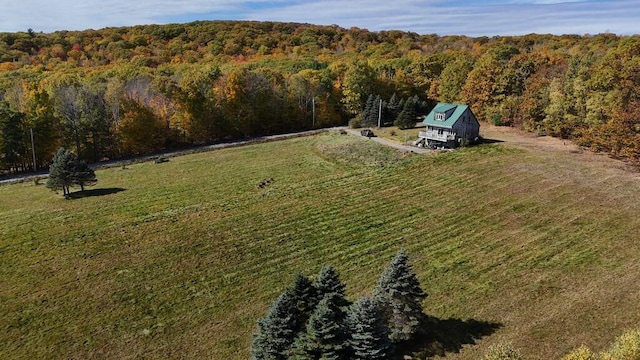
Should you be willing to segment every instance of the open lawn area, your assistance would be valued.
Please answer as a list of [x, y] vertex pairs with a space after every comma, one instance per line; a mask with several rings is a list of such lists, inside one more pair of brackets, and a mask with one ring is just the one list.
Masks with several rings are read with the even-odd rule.
[[495, 143], [444, 153], [404, 154], [362, 138], [332, 133], [172, 158], [164, 164], [144, 163], [96, 171], [98, 183], [88, 194], [68, 201], [32, 181], [0, 188], [0, 359], [172, 358], [247, 359], [256, 322], [299, 271], [314, 276], [324, 264], [333, 264], [340, 273], [351, 301], [371, 292], [380, 273], [399, 249], [405, 248], [428, 297], [423, 304], [425, 312], [447, 324], [463, 324], [453, 318], [497, 325], [484, 336], [460, 336], [460, 329], [446, 329], [457, 337], [441, 350], [448, 358], [477, 359], [493, 344], [510, 343], [528, 359], [556, 359], [584, 343], [594, 350], [606, 348], [616, 336], [640, 324], [640, 177], [614, 160], [577, 151], [548, 151], [544, 148]]

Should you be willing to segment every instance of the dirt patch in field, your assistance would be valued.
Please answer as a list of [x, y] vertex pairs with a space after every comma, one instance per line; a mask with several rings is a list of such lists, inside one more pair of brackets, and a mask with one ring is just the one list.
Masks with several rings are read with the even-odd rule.
[[637, 179], [640, 179], [640, 168], [625, 161], [612, 158], [606, 154], [602, 153], [596, 153], [575, 144], [570, 140], [565, 140], [548, 136], [540, 136], [510, 127], [500, 127], [485, 123], [481, 124], [481, 135], [484, 139], [501, 141], [509, 145], [528, 150], [548, 156], [561, 158], [567, 156], [576, 160], [581, 160], [586, 165], [590, 167], [601, 167], [605, 169], [627, 173]]

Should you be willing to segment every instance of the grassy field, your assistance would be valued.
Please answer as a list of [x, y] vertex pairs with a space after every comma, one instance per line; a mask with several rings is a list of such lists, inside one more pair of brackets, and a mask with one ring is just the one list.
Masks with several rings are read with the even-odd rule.
[[[459, 319], [498, 324], [494, 332], [477, 339], [461, 339], [446, 351], [447, 358], [478, 359], [491, 344], [509, 342], [529, 359], [554, 359], [584, 343], [594, 350], [605, 349], [614, 338], [640, 322], [640, 181], [636, 175], [589, 154], [548, 152], [496, 143], [448, 153], [404, 155], [361, 138], [334, 133], [173, 158], [164, 164], [144, 163], [96, 172], [100, 183], [85, 197], [66, 201], [42, 186], [27, 183], [0, 187], [0, 359], [176, 358], [247, 359], [256, 321], [299, 271], [312, 276], [325, 264], [333, 264], [340, 272], [352, 300], [371, 291], [381, 271], [400, 248], [406, 248], [428, 298], [424, 302], [425, 312], [452, 325]], [[267, 177], [275, 181], [262, 189], [256, 186]]]

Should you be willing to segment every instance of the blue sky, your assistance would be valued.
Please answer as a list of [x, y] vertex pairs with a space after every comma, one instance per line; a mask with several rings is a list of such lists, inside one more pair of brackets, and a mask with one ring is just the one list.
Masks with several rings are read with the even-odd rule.
[[451, 0], [271, 0], [72, 0], [0, 0], [0, 32], [26, 31], [29, 27], [38, 32], [43, 31], [97, 29], [106, 27], [183, 22], [199, 20], [246, 20], [300, 22], [326, 25], [335, 24], [348, 28], [354, 26], [374, 31], [395, 29], [427, 34], [449, 35], [454, 34], [475, 36], [516, 35], [532, 33], [573, 34], [594, 34], [608, 32], [624, 35], [640, 33], [640, 0]]

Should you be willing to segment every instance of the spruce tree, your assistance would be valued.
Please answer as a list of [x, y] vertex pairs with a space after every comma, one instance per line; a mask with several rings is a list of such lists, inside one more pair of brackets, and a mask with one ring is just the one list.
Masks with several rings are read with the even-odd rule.
[[64, 148], [60, 148], [54, 156], [49, 170], [49, 177], [46, 186], [55, 191], [62, 189], [65, 197], [69, 195], [70, 189], [69, 191], [70, 186], [74, 184], [74, 178], [77, 167], [77, 161], [75, 157], [71, 152]]
[[416, 118], [415, 105], [412, 99], [408, 99], [405, 101], [403, 109], [395, 120], [394, 125], [401, 129], [407, 129], [415, 127], [416, 122]]
[[376, 100], [373, 94], [369, 94], [369, 95], [365, 103], [365, 106], [362, 115], [362, 127], [368, 127], [375, 126], [377, 123], [377, 113]]
[[346, 299], [345, 286], [340, 279], [338, 273], [333, 266], [327, 265], [322, 268], [316, 278], [315, 287], [317, 289], [319, 298], [325, 297], [331, 295], [337, 295], [336, 301], [341, 308], [345, 308], [350, 305], [350, 302]]
[[368, 297], [364, 297], [355, 302], [350, 308], [347, 317], [347, 321], [350, 334], [349, 346], [350, 348], [350, 359], [374, 360], [381, 359], [388, 359], [392, 358], [393, 352], [393, 347], [388, 337], [388, 330], [384, 321], [378, 302]]
[[320, 299], [318, 298], [317, 291], [310, 279], [303, 275], [298, 273], [293, 283], [286, 291], [291, 298], [293, 305], [293, 314], [296, 325], [295, 326], [295, 331], [298, 332], [304, 329], [305, 323], [316, 307]]
[[279, 296], [273, 304], [264, 318], [258, 320], [258, 331], [254, 334], [250, 357], [254, 360], [285, 360], [289, 358], [292, 345], [296, 337], [296, 321], [294, 313], [295, 304], [290, 294], [287, 291]]
[[385, 124], [392, 124], [398, 116], [402, 109], [402, 105], [400, 101], [397, 97], [396, 93], [394, 93], [389, 101], [385, 106], [384, 119]]
[[333, 293], [323, 298], [318, 305], [316, 309], [309, 319], [305, 330], [296, 341], [294, 352], [294, 359], [323, 359], [330, 360], [348, 359], [348, 344], [345, 325], [345, 314], [339, 305], [341, 297], [337, 294]]
[[374, 294], [375, 298], [383, 306], [384, 315], [390, 330], [390, 339], [395, 342], [409, 340], [415, 333], [419, 331], [424, 319], [424, 315], [422, 311], [422, 302], [427, 296], [421, 288], [417, 277], [408, 261], [408, 255], [404, 250], [400, 250], [392, 261], [387, 269], [385, 269], [378, 281]]

